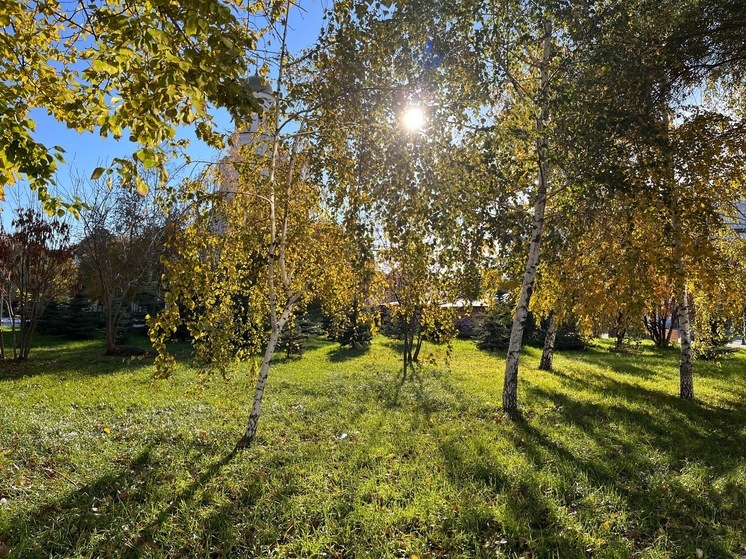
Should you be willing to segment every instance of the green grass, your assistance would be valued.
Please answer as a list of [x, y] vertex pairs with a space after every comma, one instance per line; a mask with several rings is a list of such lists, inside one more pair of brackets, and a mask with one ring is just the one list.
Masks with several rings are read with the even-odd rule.
[[677, 353], [648, 348], [639, 356], [617, 356], [601, 345], [587, 352], [558, 354], [553, 374], [536, 370], [539, 350], [525, 350], [519, 390], [525, 418], [515, 423], [499, 414], [504, 360], [478, 351], [468, 342], [456, 342], [449, 368], [443, 364], [444, 347], [427, 346], [422, 353], [435, 352], [436, 364], [428, 364], [402, 380], [396, 343], [379, 337], [368, 352], [340, 350], [336, 344], [316, 341], [301, 360], [283, 361], [272, 370], [257, 441], [248, 451], [230, 453], [247, 417], [252, 385], [246, 371], [229, 380], [202, 376], [184, 364], [170, 380], [153, 382], [151, 362], [102, 358], [100, 343], [64, 343], [44, 338], [27, 363], [0, 363], [0, 554], [18, 558], [77, 557], [424, 557], [643, 558], [684, 557], [737, 558], [746, 555], [746, 350], [721, 363], [696, 363], [696, 403], [678, 400]]

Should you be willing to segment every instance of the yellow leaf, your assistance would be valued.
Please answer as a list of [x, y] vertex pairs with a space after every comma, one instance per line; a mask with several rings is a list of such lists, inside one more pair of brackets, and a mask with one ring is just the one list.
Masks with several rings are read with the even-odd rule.
[[138, 193], [142, 196], [146, 196], [148, 194], [149, 188], [147, 184], [138, 176], [136, 178], [136, 189]]
[[110, 428], [106, 427], [104, 427], [103, 430], [104, 433], [109, 434], [111, 432]]

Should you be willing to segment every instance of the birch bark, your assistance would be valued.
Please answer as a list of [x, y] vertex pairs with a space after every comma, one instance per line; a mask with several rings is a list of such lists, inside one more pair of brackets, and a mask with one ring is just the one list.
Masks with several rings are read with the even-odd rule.
[[684, 249], [682, 241], [683, 230], [679, 216], [675, 190], [677, 188], [671, 143], [668, 138], [670, 131], [670, 116], [668, 110], [664, 107], [663, 114], [663, 122], [666, 135], [667, 161], [668, 166], [666, 178], [670, 192], [671, 200], [669, 206], [670, 216], [673, 238], [674, 257], [676, 262], [676, 293], [680, 349], [680, 398], [688, 400], [694, 400], [692, 352], [690, 316], [688, 301], [687, 274], [684, 256]]
[[[270, 237], [267, 274], [270, 321], [271, 331], [254, 391], [252, 409], [243, 435], [237, 444], [237, 448], [244, 448], [249, 446], [255, 438], [261, 413], [264, 392], [275, 350], [281, 334], [300, 297], [299, 293], [292, 292], [290, 275], [287, 270], [286, 261], [286, 251], [288, 239], [288, 213], [286, 208], [278, 229], [276, 197], [276, 179], [279, 160], [280, 136], [281, 129], [280, 122], [281, 107], [276, 103], [273, 121], [273, 145], [268, 177], [269, 191], [268, 201], [269, 205], [269, 221]], [[281, 94], [284, 78], [287, 44], [288, 23], [286, 16], [283, 23], [277, 84], [277, 93]], [[294, 175], [292, 171], [299, 136], [297, 136], [292, 155], [289, 162], [291, 169], [287, 178], [285, 204], [289, 203]], [[278, 280], [287, 294], [287, 298], [278, 317]], [[291, 0], [287, 0], [285, 8], [287, 13], [290, 7]]]
[[[549, 110], [546, 98], [541, 103], [540, 113], [535, 124], [537, 133], [536, 146], [538, 162], [538, 181], [533, 213], [529, 252], [517, 308], [514, 316], [506, 362], [502, 402], [504, 411], [511, 416], [518, 412], [517, 388], [519, 359], [523, 335], [528, 315], [529, 304], [533, 289], [539, 260], [544, 222], [548, 187], [548, 139], [546, 135], [546, 126], [549, 116]], [[540, 95], [545, 93], [550, 81], [548, 69], [551, 53], [552, 22], [545, 19], [542, 58], [540, 64]]]

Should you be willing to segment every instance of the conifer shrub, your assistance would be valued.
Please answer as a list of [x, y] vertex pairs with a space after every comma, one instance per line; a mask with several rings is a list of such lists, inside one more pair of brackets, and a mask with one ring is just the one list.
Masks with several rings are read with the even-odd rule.
[[370, 313], [354, 305], [346, 315], [345, 319], [342, 324], [338, 327], [336, 334], [336, 339], [342, 347], [348, 346], [354, 349], [369, 347], [373, 338], [373, 319]]
[[507, 350], [509, 342], [512, 325], [512, 304], [504, 301], [497, 302], [487, 310], [481, 323], [476, 329], [477, 347], [482, 350], [491, 351], [498, 351]]

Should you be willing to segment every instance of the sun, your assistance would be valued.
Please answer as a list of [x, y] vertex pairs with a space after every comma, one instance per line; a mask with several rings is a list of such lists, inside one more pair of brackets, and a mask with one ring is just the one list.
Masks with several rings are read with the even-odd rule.
[[419, 130], [424, 126], [425, 120], [425, 113], [423, 107], [418, 105], [413, 105], [407, 107], [403, 113], [401, 119], [403, 126], [409, 131], [414, 132]]

